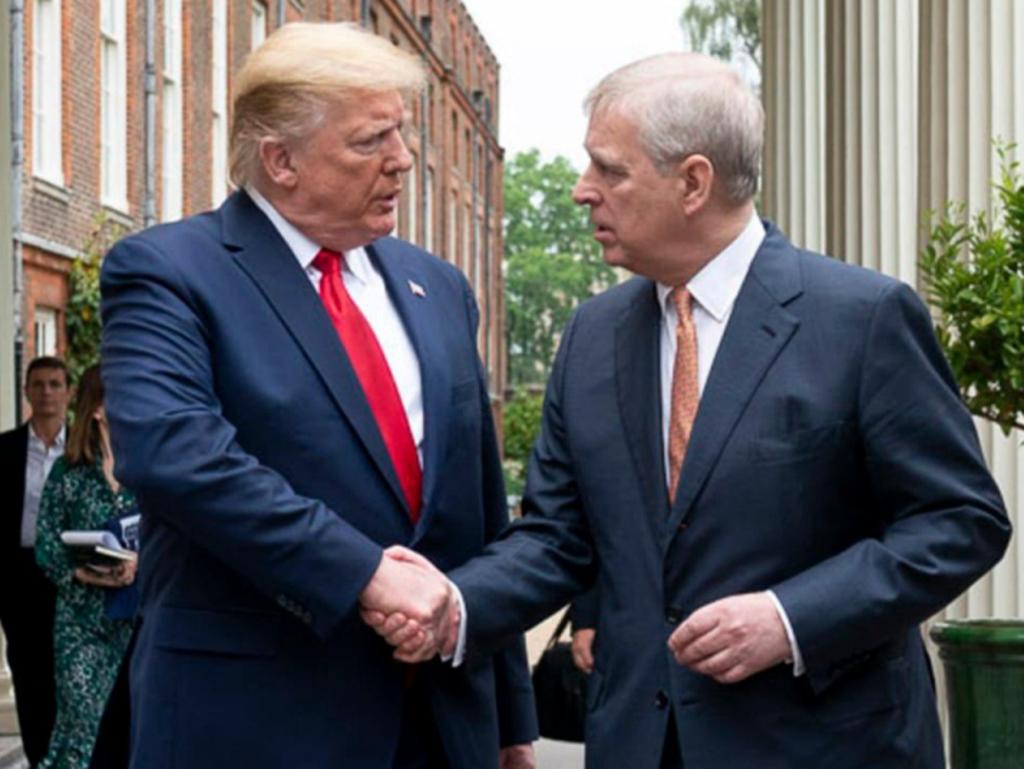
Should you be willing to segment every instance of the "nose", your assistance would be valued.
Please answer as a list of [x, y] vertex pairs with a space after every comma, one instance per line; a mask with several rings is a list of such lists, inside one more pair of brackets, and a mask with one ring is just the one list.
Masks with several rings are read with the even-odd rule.
[[596, 205], [599, 201], [599, 197], [589, 179], [592, 167], [588, 165], [587, 169], [581, 175], [574, 186], [571, 195], [574, 202], [578, 205], [586, 205], [591, 206]]
[[408, 149], [400, 130], [395, 130], [393, 137], [394, 146], [389, 154], [388, 160], [384, 171], [389, 174], [404, 173], [411, 169], [413, 161], [412, 156]]

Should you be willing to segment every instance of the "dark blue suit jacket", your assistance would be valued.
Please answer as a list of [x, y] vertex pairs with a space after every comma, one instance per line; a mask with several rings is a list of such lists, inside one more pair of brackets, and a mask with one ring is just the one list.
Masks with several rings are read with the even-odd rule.
[[[734, 307], [701, 399], [674, 506], [669, 506], [663, 469], [658, 362], [660, 316], [654, 283], [637, 278], [582, 305], [565, 331], [547, 393], [543, 425], [530, 467], [524, 505], [526, 516], [481, 558], [452, 573], [467, 600], [470, 649], [486, 650], [556, 607], [597, 576], [600, 600], [595, 671], [588, 682], [587, 765], [590, 769], [657, 769], [669, 712], [674, 713], [686, 769], [746, 768], [941, 769], [944, 765], [933, 690], [918, 624], [942, 607], [999, 560], [1011, 533], [1002, 501], [983, 460], [973, 425], [935, 340], [927, 310], [910, 288], [891, 279], [795, 248], [771, 225]], [[676, 665], [666, 648], [667, 637], [690, 612], [725, 595], [774, 589], [789, 615], [808, 670], [801, 678], [783, 664], [730, 687]]]
[[[136, 492], [143, 515], [141, 566], [141, 623], [132, 663], [132, 766], [156, 769], [322, 767], [389, 768], [397, 740], [407, 674], [384, 641], [359, 620], [357, 600], [388, 544], [407, 544], [448, 570], [477, 554], [508, 520], [487, 390], [476, 351], [477, 311], [469, 287], [457, 269], [405, 242], [382, 238], [368, 249], [414, 344], [421, 367], [425, 418], [423, 509], [419, 524], [413, 528], [397, 478], [361, 387], [314, 288], [272, 225], [244, 193], [235, 193], [219, 210], [131, 236], [112, 248], [103, 269], [103, 374], [119, 479]], [[435, 662], [418, 667], [418, 680], [429, 687], [432, 714], [453, 769], [496, 767], [499, 745], [527, 742], [535, 737], [535, 718], [522, 639], [495, 655], [458, 669]], [[414, 295], [409, 280], [424, 288], [425, 296]]]

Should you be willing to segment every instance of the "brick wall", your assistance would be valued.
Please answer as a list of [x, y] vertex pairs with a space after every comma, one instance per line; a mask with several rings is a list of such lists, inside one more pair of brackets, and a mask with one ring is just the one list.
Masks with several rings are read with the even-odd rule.
[[[481, 326], [480, 351], [492, 372], [492, 393], [504, 389], [504, 355], [501, 268], [501, 168], [503, 152], [496, 138], [499, 64], [459, 0], [373, 0], [370, 11], [378, 33], [423, 58], [429, 70], [433, 101], [425, 115], [413, 104], [416, 121], [433, 117], [426, 148], [421, 147], [418, 126], [410, 130], [410, 146], [419, 158], [424, 154], [434, 177], [432, 230], [434, 251], [474, 277], [474, 255], [465, 251], [464, 227], [470, 227], [470, 251], [489, 254], [489, 283], [481, 281], [478, 299], [489, 327]], [[63, 309], [67, 287], [57, 290], [68, 270], [68, 254], [78, 251], [87, 240], [101, 211], [133, 230], [142, 226], [145, 201], [145, 0], [126, 0], [127, 134], [127, 211], [108, 211], [100, 203], [100, 90], [101, 76], [99, 3], [94, 0], [63, 0], [62, 94], [64, 183], [60, 188], [35, 178], [32, 172], [32, 89], [49, 85], [32, 83], [33, 0], [26, 0], [25, 93], [26, 168], [23, 177], [23, 230], [33, 244], [55, 244], [51, 247], [25, 248], [26, 280], [25, 339], [31, 335], [35, 304]], [[184, 0], [182, 24], [183, 71], [182, 76], [184, 182], [183, 209], [186, 216], [208, 209], [211, 199], [212, 0]], [[361, 0], [270, 0], [266, 3], [269, 33], [276, 27], [280, 1], [285, 2], [286, 19], [360, 21]], [[251, 0], [228, 0], [228, 56], [229, 84], [251, 49]], [[162, 105], [158, 97], [154, 148], [157, 216], [160, 211]], [[157, 0], [155, 46], [158, 95], [163, 57], [163, 0]], [[416, 233], [403, 215], [399, 235], [422, 244], [425, 231], [421, 214]], [[448, 232], [447, 202], [456, 197], [458, 233]], [[420, 34], [422, 16], [432, 17], [430, 44]], [[490, 194], [485, 194], [485, 162], [466, 158], [485, 158], [492, 166]], [[486, 120], [485, 102], [489, 101], [491, 120]], [[453, 113], [459, 130], [451, 130]]]

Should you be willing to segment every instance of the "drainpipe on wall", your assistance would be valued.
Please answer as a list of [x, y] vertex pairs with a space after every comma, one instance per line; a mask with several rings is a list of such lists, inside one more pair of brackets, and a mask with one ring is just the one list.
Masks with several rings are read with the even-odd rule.
[[372, 0], [361, 0], [360, 17], [362, 26], [367, 27], [370, 25], [370, 12]]
[[143, 226], [149, 227], [156, 223], [156, 166], [155, 151], [156, 137], [157, 77], [155, 57], [155, 41], [156, 9], [155, 0], [146, 0], [145, 13], [146, 17], [145, 48], [145, 117], [144, 150], [145, 182], [143, 212]]
[[[492, 367], [490, 338], [492, 314], [492, 306], [490, 289], [491, 285], [491, 261], [492, 251], [491, 230], [493, 169], [491, 153], [487, 151], [484, 162], [484, 227], [483, 231], [484, 253], [484, 280], [487, 287], [487, 298], [484, 309], [484, 321], [485, 337], [488, 341], [485, 352], [485, 365], [492, 389], [497, 383]], [[491, 104], [488, 98], [484, 104], [485, 117], [486, 123], [490, 126], [491, 118]]]
[[[432, 105], [429, 104], [429, 75], [428, 82], [420, 93], [420, 150], [419, 157], [420, 165], [419, 182], [420, 186], [419, 197], [419, 219], [425, 235], [428, 230], [433, 233], [432, 223], [427, 222], [428, 211], [427, 200], [429, 182], [428, 175], [429, 166], [428, 161], [428, 121], [431, 116]], [[419, 20], [420, 24], [420, 32], [428, 47], [432, 44], [432, 17], [428, 15], [421, 15]], [[425, 69], [429, 73], [430, 69], [427, 52], [423, 52], [422, 59]], [[441, 250], [434, 247], [434, 243], [427, 244], [424, 237], [423, 247], [435, 252]], [[447, 201], [441, 201], [441, 211], [447, 205]]]
[[279, 28], [285, 24], [286, 18], [286, 5], [289, 0], [279, 0], [277, 8], [277, 27]]
[[[21, 190], [24, 161], [24, 129], [23, 106], [24, 84], [23, 60], [24, 50], [24, 0], [11, 0], [10, 10], [11, 58], [10, 64], [11, 72], [10, 114], [11, 122], [11, 215], [12, 255], [14, 274], [13, 317], [14, 335], [14, 367], [15, 391], [20, 393], [20, 387], [24, 347], [24, 316], [23, 312], [24, 290], [24, 272], [22, 260], [22, 221]], [[19, 425], [22, 420], [22, 398], [18, 394], [15, 399], [15, 420]]]

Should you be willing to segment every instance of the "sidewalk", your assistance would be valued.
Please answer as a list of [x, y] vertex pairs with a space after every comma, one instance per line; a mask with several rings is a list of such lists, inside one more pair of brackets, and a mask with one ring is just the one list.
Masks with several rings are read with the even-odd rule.
[[27, 763], [24, 759], [20, 739], [16, 736], [0, 736], [0, 769], [27, 769]]

